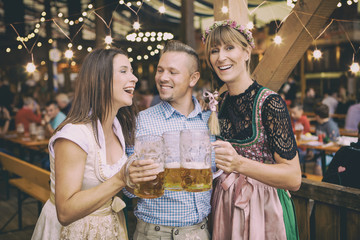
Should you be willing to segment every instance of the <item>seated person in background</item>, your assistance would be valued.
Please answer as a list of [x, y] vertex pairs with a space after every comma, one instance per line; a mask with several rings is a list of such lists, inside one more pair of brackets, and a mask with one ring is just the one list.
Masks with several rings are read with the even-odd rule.
[[360, 122], [357, 127], [358, 129], [358, 143], [351, 143], [350, 146], [344, 146], [339, 149], [336, 153], [326, 172], [322, 181], [336, 184], [344, 186], [356, 188], [360, 189], [360, 177], [359, 173], [360, 169]]
[[356, 131], [357, 129], [357, 127], [360, 122], [360, 103], [350, 106], [347, 112], [345, 123], [345, 129], [348, 130], [352, 130]]
[[63, 112], [61, 112], [57, 104], [57, 102], [53, 101], [49, 101], [46, 105], [46, 113], [44, 117], [45, 123], [46, 132], [47, 130], [51, 135], [54, 131], [60, 124], [62, 122], [65, 120], [66, 116]]
[[[338, 125], [329, 117], [329, 110], [328, 106], [324, 104], [319, 104], [321, 105], [316, 106], [314, 111], [315, 113], [315, 118], [317, 122], [316, 129], [316, 131], [317, 135], [321, 134], [325, 134], [324, 138], [325, 142], [330, 141], [336, 141], [337, 137], [340, 137]], [[307, 155], [304, 159], [310, 160], [315, 158], [316, 160], [316, 164], [314, 168], [314, 173], [317, 175], [322, 175], [321, 164], [321, 159], [320, 154], [318, 151], [314, 150], [315, 151], [308, 151]]]
[[315, 109], [315, 120], [317, 121], [316, 130], [317, 134], [319, 132], [325, 133], [325, 138], [327, 138], [331, 141], [336, 141], [337, 137], [340, 137], [338, 125], [334, 121], [334, 120], [329, 117], [330, 112], [328, 106], [324, 104], [319, 104]]
[[291, 118], [291, 122], [293, 130], [294, 133], [297, 128], [296, 125], [301, 125], [303, 130], [302, 129], [302, 134], [306, 134], [306, 133], [310, 132], [310, 123], [306, 115], [303, 115], [304, 111], [303, 110], [303, 105], [299, 102], [295, 101], [290, 105], [289, 110], [289, 111]]
[[[15, 121], [16, 127], [19, 123], [23, 124], [25, 133], [29, 133], [29, 124], [33, 122], [40, 124], [42, 119], [41, 114], [40, 108], [38, 104], [35, 105], [35, 102], [33, 98], [29, 97], [25, 97], [23, 101], [23, 106], [17, 113], [15, 117]], [[35, 111], [36, 113], [33, 112]]]
[[62, 112], [67, 116], [71, 108], [71, 102], [68, 96], [64, 93], [59, 93], [56, 97], [56, 101], [58, 106]]
[[323, 97], [322, 104], [323, 104], [327, 105], [329, 108], [329, 113], [330, 115], [334, 114], [336, 109], [338, 105], [337, 95], [338, 94], [334, 91], [331, 90], [324, 94], [324, 99]]
[[2, 106], [0, 106], [0, 135], [6, 134], [8, 130], [10, 122], [11, 119], [10, 114], [6, 107]]
[[303, 110], [306, 112], [312, 112], [314, 111], [314, 107], [316, 103], [315, 94], [316, 96], [315, 90], [312, 88], [308, 88], [305, 93], [306, 95], [304, 99], [303, 100]]

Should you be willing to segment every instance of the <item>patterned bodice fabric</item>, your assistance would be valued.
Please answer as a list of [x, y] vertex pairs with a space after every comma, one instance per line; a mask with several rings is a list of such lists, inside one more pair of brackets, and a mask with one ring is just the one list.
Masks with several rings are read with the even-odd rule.
[[259, 85], [256, 81], [243, 93], [235, 96], [231, 96], [226, 91], [222, 96], [222, 100], [220, 104], [219, 121], [221, 132], [221, 137], [225, 140], [230, 141], [238, 153], [243, 156], [261, 162], [274, 163], [274, 152], [278, 153], [281, 157], [289, 160], [294, 158], [296, 154], [297, 148], [291, 125], [290, 118], [287, 110], [286, 105], [279, 95], [272, 91]]

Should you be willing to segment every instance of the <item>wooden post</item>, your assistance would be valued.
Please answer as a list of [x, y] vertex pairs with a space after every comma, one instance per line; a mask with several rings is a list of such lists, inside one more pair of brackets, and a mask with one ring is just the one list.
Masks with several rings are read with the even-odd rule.
[[[218, 21], [230, 19], [234, 20], [238, 23], [244, 25], [245, 25], [249, 22], [248, 13], [247, 0], [222, 0], [224, 1], [215, 0], [214, 3], [214, 17], [215, 21]], [[222, 7], [224, 6], [228, 8], [228, 12], [226, 13], [222, 13]]]
[[301, 101], [303, 104], [303, 99], [304, 99], [306, 92], [305, 94], [306, 89], [306, 85], [305, 70], [305, 55], [303, 55], [302, 59], [301, 57], [300, 68], [300, 72], [301, 88]]
[[182, 0], [181, 3], [181, 31], [182, 41], [188, 45], [195, 49], [196, 47], [195, 38], [194, 17], [194, 0]]
[[[259, 83], [275, 91], [277, 91], [287, 78], [313, 41], [319, 34], [323, 30], [328, 19], [336, 7], [338, 0], [303, 0], [297, 2], [295, 7], [292, 12], [288, 17], [279, 30], [278, 35], [282, 37], [283, 41], [282, 45], [277, 45], [273, 44], [267, 48], [264, 56], [251, 76], [259, 82]], [[308, 31], [310, 32], [313, 38], [309, 35]]]
[[[54, 80], [53, 67], [53, 63], [50, 59], [49, 54], [50, 49], [51, 51], [52, 45], [49, 43], [45, 43], [47, 55], [46, 53], [46, 64], [48, 75], [47, 88], [49, 92], [53, 93], [54, 89]], [[46, 21], [45, 26], [46, 35], [47, 39], [52, 39], [52, 21]], [[51, 8], [50, 0], [45, 0], [44, 2], [46, 15], [47, 19], [52, 19]]]
[[[97, 16], [95, 18], [95, 29], [96, 37], [95, 42], [96, 48], [101, 48], [105, 46], [104, 40], [106, 35], [105, 25], [103, 21]], [[104, 5], [104, 0], [95, 0], [94, 5], [96, 10], [98, 8], [101, 8], [95, 11], [100, 16], [104, 18], [106, 20], [104, 17], [105, 13], [105, 11], [103, 7]]]

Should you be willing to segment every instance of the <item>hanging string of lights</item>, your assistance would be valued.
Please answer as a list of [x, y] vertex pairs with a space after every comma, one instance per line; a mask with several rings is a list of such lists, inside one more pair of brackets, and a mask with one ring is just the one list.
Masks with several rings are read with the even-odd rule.
[[[32, 51], [35, 45], [40, 48], [43, 44], [39, 41], [35, 40], [30, 51], [27, 47], [25, 43], [36, 36], [36, 34], [38, 39], [41, 27], [41, 23], [48, 21], [52, 21], [62, 34], [69, 39], [68, 49], [65, 52], [64, 56], [70, 60], [74, 55], [74, 53], [72, 49], [73, 45], [72, 43], [74, 39], [84, 26], [84, 22], [93, 14], [101, 20], [109, 30], [109, 35], [106, 36], [104, 40], [106, 48], [110, 48], [114, 40], [111, 33], [111, 26], [113, 18], [113, 13], [111, 19], [108, 24], [96, 11], [103, 8], [104, 6], [94, 9], [93, 4], [89, 3], [87, 7], [76, 20], [69, 20], [69, 17], [64, 17], [64, 13], [60, 12], [58, 13], [56, 18], [46, 19], [46, 12], [42, 12], [39, 21], [34, 25], [34, 30], [25, 37], [21, 37], [16, 30], [13, 24], [11, 25], [17, 34], [17, 41], [22, 42], [16, 47], [20, 50], [24, 47], [32, 57], [31, 65], [28, 64], [26, 68], [31, 71], [36, 69]], [[128, 8], [136, 17], [136, 21], [133, 22], [132, 26], [135, 32], [127, 35], [126, 40], [133, 42], [159, 42], [173, 39], [173, 34], [166, 32], [139, 32], [141, 28], [140, 20], [138, 14], [142, 7], [145, 0], [137, 1], [133, 6], [133, 3], [129, 1], [120, 0], [113, 12], [114, 13], [119, 5], [122, 5]], [[357, 22], [353, 21], [340, 19], [330, 19], [330, 22], [318, 36], [319, 37], [314, 38], [306, 27], [301, 21], [298, 14], [308, 14], [298, 11], [293, 10], [278, 24], [276, 20], [276, 33], [273, 40], [274, 44], [280, 45], [283, 41], [282, 37], [277, 34], [278, 29], [280, 28], [282, 24], [291, 14], [295, 14], [305, 30], [306, 30], [313, 40], [315, 47], [313, 54], [314, 60], [319, 60], [323, 54], [321, 52], [317, 47], [316, 41], [330, 26], [334, 21], [339, 22]], [[82, 24], [72, 39], [69, 37], [57, 22], [59, 20], [71, 26], [75, 24]], [[152, 50], [152, 46], [148, 46], [149, 53], [143, 56], [137, 55], [136, 60], [149, 59], [149, 55], [153, 56], [159, 53], [159, 46], [162, 44], [156, 46], [156, 50]], [[355, 56], [359, 49], [357, 51], [353, 46], [354, 53], [353, 62], [350, 67], [350, 70], [355, 73], [360, 70], [359, 64], [354, 62]], [[251, 16], [263, 5], [269, 3], [269, 1], [263, 1], [251, 11], [248, 12]], [[159, 14], [165, 14], [166, 12], [164, 1], [163, 0], [161, 5], [158, 10]], [[287, 0], [287, 6], [293, 8], [298, 1], [299, 0]], [[224, 3], [221, 9], [222, 13], [228, 13], [229, 9]], [[348, 0], [346, 2], [349, 6], [358, 2], [358, 0]], [[251, 21], [247, 24], [248, 29], [253, 29], [254, 25]], [[353, 45], [345, 30], [342, 28], [350, 44]], [[79, 45], [75, 48], [80, 51], [83, 49], [83, 45]], [[9, 47], [5, 48], [6, 53], [11, 53], [11, 48]], [[86, 47], [88, 52], [92, 52], [92, 47]], [[341, 7], [342, 5], [341, 0], [336, 7]], [[54, 39], [48, 39], [48, 43], [52, 43]], [[132, 48], [127, 48], [128, 52], [132, 52]], [[270, 9], [273, 15], [275, 15], [271, 9]], [[133, 58], [128, 58], [132, 61], [133, 61]], [[43, 60], [41, 64], [43, 65]]]

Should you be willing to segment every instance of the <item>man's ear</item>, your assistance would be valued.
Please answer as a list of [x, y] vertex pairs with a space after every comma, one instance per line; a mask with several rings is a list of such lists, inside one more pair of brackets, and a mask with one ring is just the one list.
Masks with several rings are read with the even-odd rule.
[[200, 72], [196, 71], [198, 72], [194, 72], [190, 77], [190, 82], [189, 86], [192, 88], [194, 87], [200, 78]]

